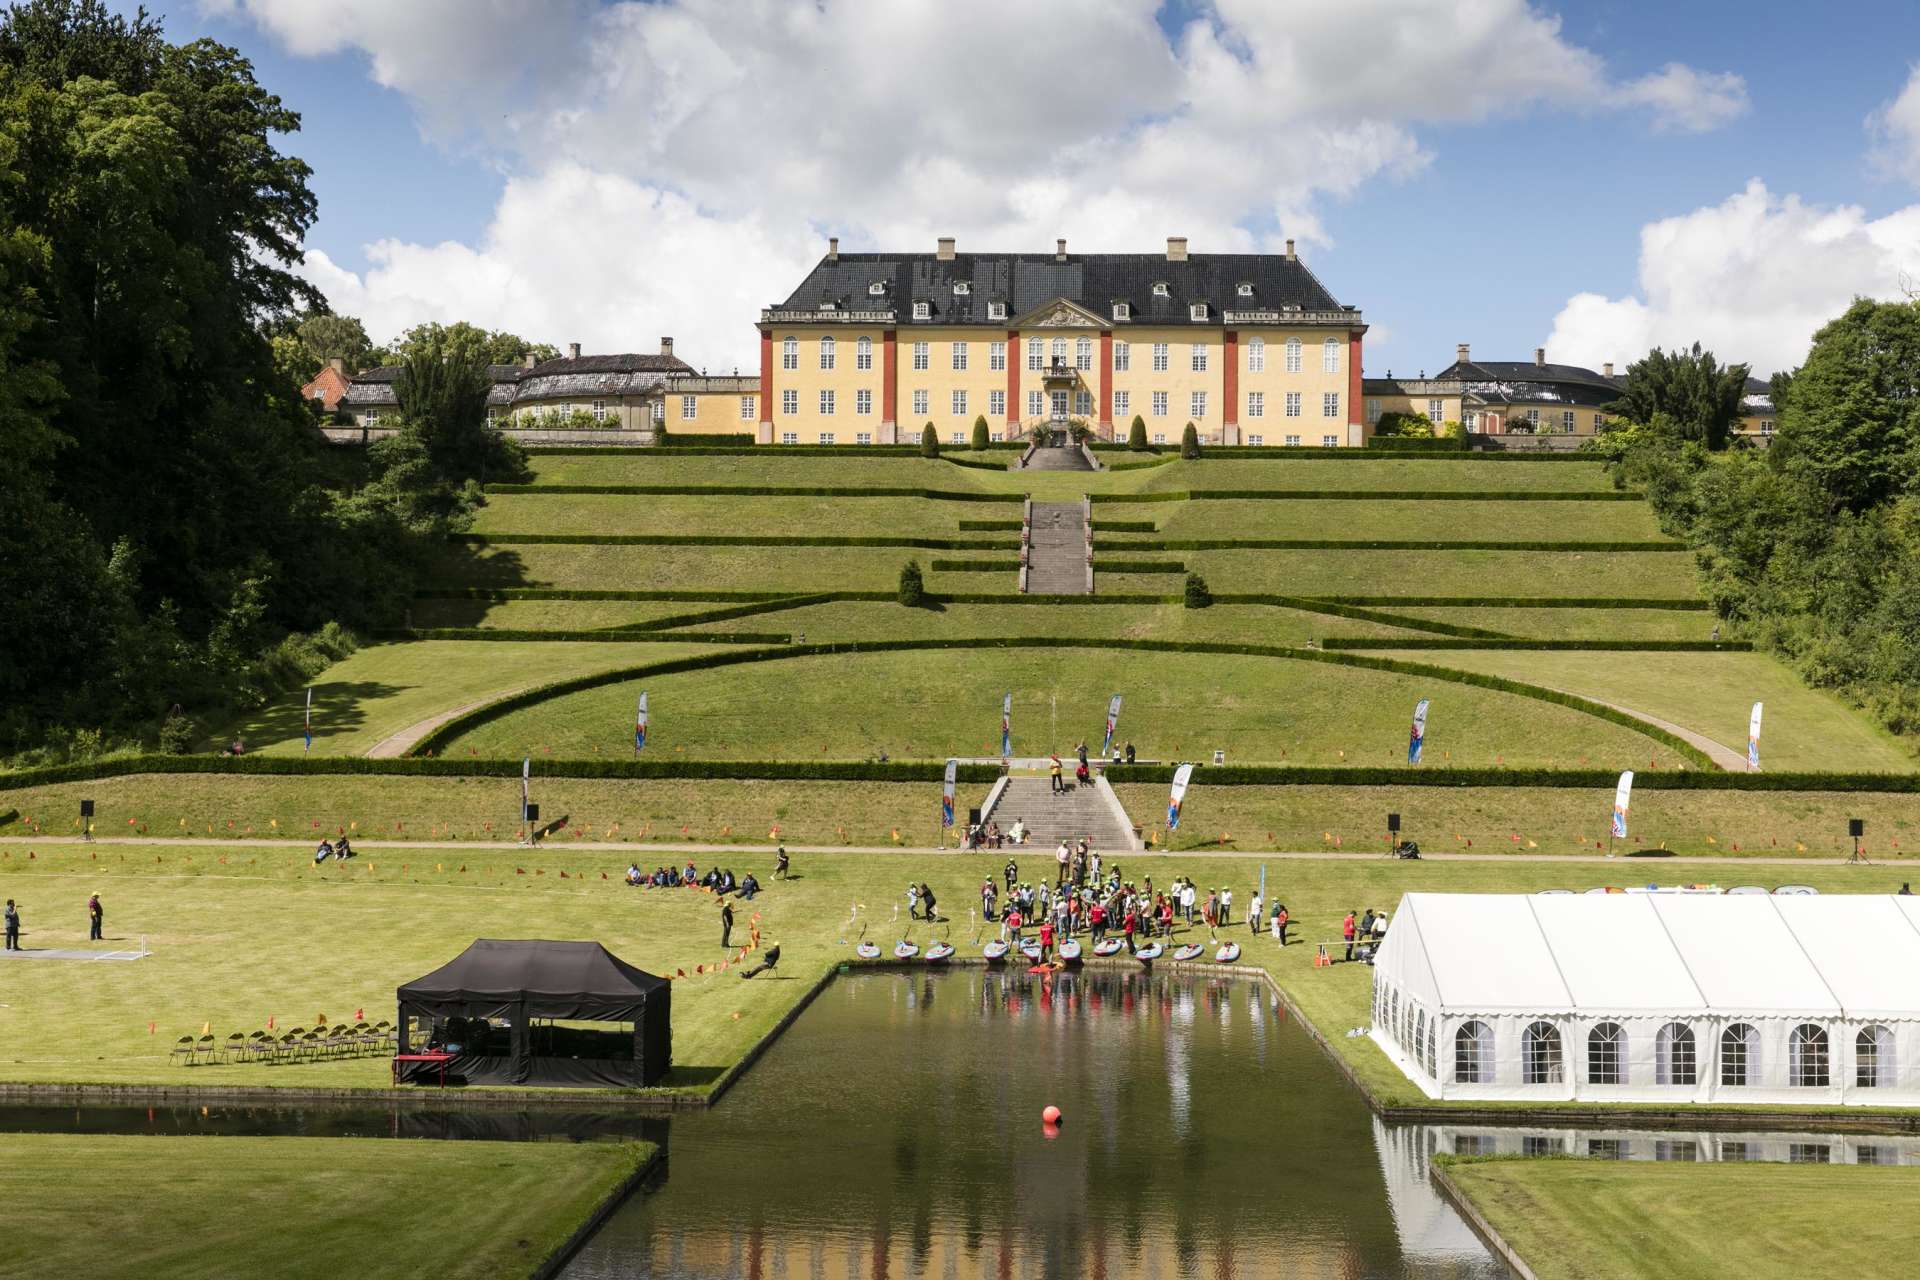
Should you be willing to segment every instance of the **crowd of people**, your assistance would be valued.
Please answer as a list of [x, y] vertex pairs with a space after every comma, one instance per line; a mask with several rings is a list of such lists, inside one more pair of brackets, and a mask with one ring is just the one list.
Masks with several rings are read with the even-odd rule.
[[[651, 874], [642, 872], [636, 863], [630, 863], [625, 874], [625, 882], [631, 887], [650, 888], [701, 887], [721, 896], [737, 893], [742, 900], [752, 901], [762, 889], [760, 883], [751, 871], [737, 878], [732, 869], [715, 866], [702, 876], [698, 873], [694, 863], [689, 859], [684, 867], [660, 866]], [[785, 850], [782, 848], [775, 876], [783, 876], [787, 865]]]

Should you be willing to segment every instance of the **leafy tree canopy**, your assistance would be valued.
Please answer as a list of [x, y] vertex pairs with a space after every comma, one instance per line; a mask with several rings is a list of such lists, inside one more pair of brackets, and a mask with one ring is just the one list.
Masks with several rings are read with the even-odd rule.
[[1749, 367], [1743, 363], [1723, 366], [1697, 342], [1689, 349], [1668, 353], [1657, 347], [1628, 367], [1619, 399], [1606, 407], [1609, 414], [1642, 424], [1651, 423], [1656, 414], [1664, 415], [1680, 439], [1700, 442], [1712, 450], [1724, 449], [1739, 417]]

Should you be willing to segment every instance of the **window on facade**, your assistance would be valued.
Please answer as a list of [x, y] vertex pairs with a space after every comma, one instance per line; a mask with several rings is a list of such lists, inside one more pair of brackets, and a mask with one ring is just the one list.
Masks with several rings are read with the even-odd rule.
[[1789, 1059], [1788, 1085], [1795, 1087], [1827, 1087], [1830, 1082], [1829, 1055], [1829, 1037], [1826, 1029], [1814, 1024], [1802, 1024], [1793, 1028], [1788, 1039]]
[[370, 426], [377, 425], [380, 419], [380, 414], [377, 409], [367, 411], [364, 419], [365, 425]]
[[968, 348], [967, 343], [958, 341], [951, 344], [951, 368], [955, 371], [965, 371], [968, 367]]
[[993, 301], [988, 303], [987, 312], [989, 320], [1004, 320], [1006, 316], [1006, 306], [1004, 302]]
[[1196, 343], [1191, 345], [1190, 360], [1190, 369], [1194, 372], [1203, 372], [1207, 370], [1208, 352], [1206, 346], [1200, 343]]
[[1155, 282], [1152, 287], [1152, 292], [1155, 297], [1168, 297], [1170, 293], [1168, 282]]
[[874, 281], [869, 284], [868, 290], [869, 296], [884, 296], [887, 291], [887, 284], [883, 281]]
[[1860, 1165], [1889, 1165], [1899, 1163], [1897, 1149], [1875, 1144], [1857, 1144], [1855, 1148], [1855, 1164]]
[[1044, 344], [1042, 339], [1036, 338], [1030, 338], [1027, 342], [1027, 370], [1032, 371], [1041, 371], [1044, 367]]
[[855, 393], [855, 414], [861, 416], [871, 415], [873, 406], [872, 393], [870, 389], [858, 389]]
[[1523, 415], [1526, 422], [1532, 426], [1537, 428], [1540, 418], [1540, 412], [1537, 408], [1526, 410]]
[[1831, 1152], [1829, 1144], [1796, 1142], [1788, 1145], [1788, 1163], [1806, 1163], [1823, 1164], [1830, 1163]]
[[1083, 417], [1090, 416], [1092, 412], [1092, 395], [1090, 391], [1081, 390], [1074, 393], [1074, 414]]
[[1113, 370], [1118, 372], [1130, 371], [1130, 344], [1123, 342], [1115, 342], [1112, 347]]
[[1603, 1022], [1596, 1025], [1589, 1031], [1587, 1049], [1587, 1083], [1597, 1085], [1617, 1085], [1625, 1083], [1626, 1033], [1618, 1023]]
[[1339, 343], [1337, 339], [1329, 337], [1323, 344], [1323, 373], [1337, 373], [1339, 369]]
[[1302, 416], [1302, 394], [1298, 392], [1286, 392], [1285, 397], [1285, 417], [1297, 417]]
[[1332, 448], [1339, 446], [1340, 440], [1337, 435], [1328, 434], [1322, 436], [1322, 447]]
[[1247, 368], [1249, 373], [1257, 373], [1264, 372], [1265, 364], [1265, 343], [1263, 338], [1254, 337], [1247, 343]]
[[1264, 416], [1264, 392], [1248, 392], [1246, 413], [1249, 418], [1259, 418]]
[[1124, 415], [1128, 412], [1130, 396], [1128, 391], [1116, 391], [1112, 393], [1113, 412], [1116, 418]]
[[1130, 304], [1123, 302], [1115, 302], [1112, 307], [1112, 315], [1114, 320], [1123, 321], [1130, 318]]
[[1662, 1086], [1691, 1086], [1697, 1083], [1697, 1054], [1694, 1031], [1684, 1023], [1672, 1022], [1662, 1027], [1656, 1035], [1655, 1048], [1655, 1083]]
[[1437, 427], [1443, 420], [1444, 402], [1437, 399], [1430, 399], [1427, 403], [1427, 416]]
[[1027, 417], [1039, 417], [1045, 412], [1043, 392], [1037, 390], [1029, 390], [1027, 397]]
[[967, 391], [956, 389], [951, 392], [951, 413], [955, 415], [964, 415], [967, 411]]
[[1301, 446], [1302, 438], [1299, 434], [1289, 434], [1284, 436], [1284, 445], [1291, 447], [1297, 447]]
[[1169, 343], [1153, 343], [1152, 348], [1152, 367], [1154, 372], [1166, 372], [1169, 368]]
[[830, 389], [822, 389], [819, 394], [819, 413], [824, 416], [829, 416], [835, 413], [835, 392]]
[[782, 392], [781, 410], [784, 415], [796, 415], [799, 411], [799, 394], [797, 390], [789, 389]]
[[1075, 340], [1075, 367], [1081, 371], [1089, 371], [1092, 366], [1092, 342], [1090, 338], [1082, 337]]
[[1155, 444], [1166, 444], [1166, 436], [1164, 432], [1157, 432], [1153, 434], [1152, 441]]
[[1169, 393], [1162, 391], [1156, 391], [1152, 393], [1151, 409], [1152, 415], [1156, 417], [1165, 417], [1168, 412]]
[[873, 435], [869, 432], [858, 432], [856, 435], [856, 444], [863, 445], [871, 445], [873, 442]]
[[832, 445], [836, 443], [835, 432], [821, 432], [818, 437], [818, 442], [823, 445]]
[[1208, 318], [1208, 309], [1205, 303], [1190, 304], [1190, 319], [1197, 322], [1204, 321]]
[[930, 318], [930, 303], [925, 301], [916, 301], [913, 305], [912, 315], [915, 320], [925, 320]]
[[793, 337], [787, 337], [783, 339], [782, 350], [782, 368], [789, 370], [798, 370], [798, 340]]
[[1667, 1139], [1656, 1139], [1654, 1145], [1654, 1156], [1656, 1161], [1689, 1163], [1698, 1161], [1698, 1145], [1694, 1141]]
[[739, 416], [741, 421], [753, 421], [755, 417], [756, 397], [750, 395], [740, 397]]
[[1264, 436], [1258, 433], [1247, 436], [1248, 444], [1256, 447], [1264, 445]]
[[1285, 373], [1300, 373], [1303, 369], [1303, 345], [1297, 337], [1286, 339], [1285, 348]]
[[1324, 392], [1323, 397], [1323, 417], [1333, 418], [1339, 416], [1339, 392]]
[[1492, 1028], [1482, 1021], [1469, 1021], [1461, 1026], [1456, 1033], [1454, 1043], [1454, 1079], [1456, 1083], [1469, 1084], [1492, 1083], [1494, 1074], [1494, 1041]]
[[1572, 434], [1575, 430], [1575, 412], [1571, 410], [1563, 411], [1562, 418], [1562, 426], [1565, 433]]
[[927, 371], [930, 367], [929, 343], [925, 342], [914, 342], [912, 346], [912, 368], [917, 371]]
[[965, 281], [955, 281], [952, 287], [952, 291], [955, 296], [966, 296], [970, 295], [970, 283]]
[[1757, 1030], [1749, 1024], [1735, 1023], [1723, 1029], [1720, 1042], [1720, 1085], [1725, 1086], [1747, 1086], [1757, 1078], [1759, 1071], [1759, 1036]]
[[1378, 424], [1382, 413], [1382, 407], [1380, 399], [1370, 397], [1365, 400], [1365, 413], [1366, 421], [1370, 424]]
[[1254, 294], [1254, 288], [1251, 282], [1242, 282], [1237, 285], [1236, 290], [1237, 296], [1244, 298], [1251, 298]]
[[665, 401], [663, 396], [662, 398], [651, 401], [650, 410], [650, 415], [653, 421], [657, 423], [663, 422], [665, 417]]
[[967, 433], [963, 431], [956, 431], [951, 434], [950, 443], [954, 445], [963, 445], [967, 443]]
[[873, 343], [871, 337], [861, 336], [856, 343], [856, 370], [870, 370], [872, 366]]
[[[1597, 413], [1593, 415], [1593, 429], [1597, 434], [1606, 426], [1607, 420], [1604, 414]], [[1763, 429], [1770, 429], [1771, 423], [1763, 423]]]
[[835, 368], [836, 360], [836, 343], [834, 338], [828, 336], [820, 338], [819, 345], [819, 367], [823, 370], [831, 370]]
[[1006, 343], [1002, 341], [991, 341], [989, 345], [989, 369], [993, 371], [1003, 371], [1007, 368], [1006, 357]]
[[[697, 398], [694, 394], [681, 395], [681, 418], [687, 422], [697, 417]], [[596, 411], [595, 416], [600, 417], [604, 411], [604, 402], [595, 402]]]
[[917, 417], [924, 417], [929, 411], [929, 392], [924, 389], [916, 389], [911, 392], [912, 413]]
[[1190, 394], [1190, 416], [1196, 418], [1202, 418], [1206, 415], [1207, 399], [1207, 393], [1203, 391], [1195, 391]]
[[1564, 1081], [1564, 1061], [1560, 1033], [1551, 1023], [1537, 1021], [1528, 1025], [1523, 1034], [1522, 1051], [1522, 1082], [1528, 1084], [1558, 1084]]
[[1054, 364], [1063, 364], [1067, 361], [1068, 347], [1067, 338], [1057, 337], [1051, 341], [1051, 356]]
[[1883, 1025], [1870, 1025], [1857, 1032], [1855, 1043], [1855, 1084], [1861, 1088], [1893, 1087], [1896, 1082], [1894, 1040], [1891, 1030]]
[[[594, 400], [590, 410], [592, 418], [596, 421], [604, 421], [607, 414], [606, 402], [602, 400]], [[683, 416], [691, 416], [684, 413]], [[686, 398], [690, 400], [691, 396]]]
[[783, 432], [781, 435], [781, 443], [787, 445], [796, 445], [798, 442], [798, 436], [797, 432]]
[[1002, 390], [993, 390], [989, 392], [988, 410], [990, 417], [1003, 418], [1006, 411], [1006, 392]]

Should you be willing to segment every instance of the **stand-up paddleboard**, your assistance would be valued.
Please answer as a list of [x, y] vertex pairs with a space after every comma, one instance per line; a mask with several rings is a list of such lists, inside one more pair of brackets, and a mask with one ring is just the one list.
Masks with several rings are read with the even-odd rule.
[[869, 941], [862, 941], [856, 947], [856, 953], [859, 958], [866, 959], [878, 958], [880, 954], [880, 949], [877, 943]]
[[985, 959], [990, 962], [996, 963], [1004, 961], [1009, 951], [1009, 944], [1001, 939], [987, 942], [983, 947], [982, 952]]
[[1224, 963], [1230, 963], [1238, 959], [1241, 953], [1241, 945], [1235, 942], [1227, 942], [1217, 950], [1214, 957], [1217, 962]]
[[1196, 943], [1189, 943], [1176, 948], [1172, 955], [1172, 959], [1179, 961], [1191, 961], [1201, 956], [1204, 950], [1204, 945]]
[[947, 960], [955, 954], [955, 948], [947, 942], [936, 942], [929, 946], [925, 955], [925, 960], [930, 963], [939, 962]]
[[1095, 956], [1100, 957], [1112, 956], [1122, 949], [1124, 944], [1121, 939], [1109, 937], [1095, 944], [1093, 951]]
[[896, 943], [893, 953], [897, 959], [906, 960], [913, 958], [919, 954], [919, 946], [906, 940], [902, 940]]
[[1158, 958], [1163, 954], [1164, 949], [1161, 943], [1154, 942], [1139, 948], [1134, 955], [1136, 959], [1143, 962], [1149, 962]]
[[1080, 943], [1072, 938], [1064, 941], [1059, 945], [1058, 954], [1060, 960], [1070, 963], [1076, 963], [1080, 961], [1082, 956], [1082, 948]]
[[1020, 949], [1023, 955], [1029, 960], [1036, 961], [1041, 957], [1042, 950], [1038, 940], [1026, 940], [1021, 945]]

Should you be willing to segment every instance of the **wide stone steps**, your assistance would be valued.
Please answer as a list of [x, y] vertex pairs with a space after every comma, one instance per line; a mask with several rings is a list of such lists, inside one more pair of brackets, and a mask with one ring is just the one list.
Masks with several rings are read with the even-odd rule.
[[1042, 854], [1049, 860], [1047, 868], [1025, 876], [1033, 881], [1052, 871], [1051, 859], [1059, 841], [1085, 838], [1105, 856], [1134, 848], [1131, 822], [1124, 822], [1110, 789], [1099, 779], [1085, 787], [1076, 786], [1072, 777], [1072, 758], [1067, 757], [1066, 793], [1053, 795], [1048, 777], [1011, 777], [990, 811], [983, 815], [983, 821], [997, 822], [1003, 833], [1010, 831], [1015, 821], [1024, 819], [1030, 835], [1027, 851]]
[[1032, 502], [1028, 549], [1028, 573], [1026, 589], [1029, 594], [1073, 595], [1088, 594], [1087, 567], [1088, 531], [1083, 504], [1078, 500], [1067, 502]]
[[1048, 471], [1089, 471], [1093, 470], [1081, 448], [1075, 445], [1049, 445], [1036, 448], [1024, 469]]

